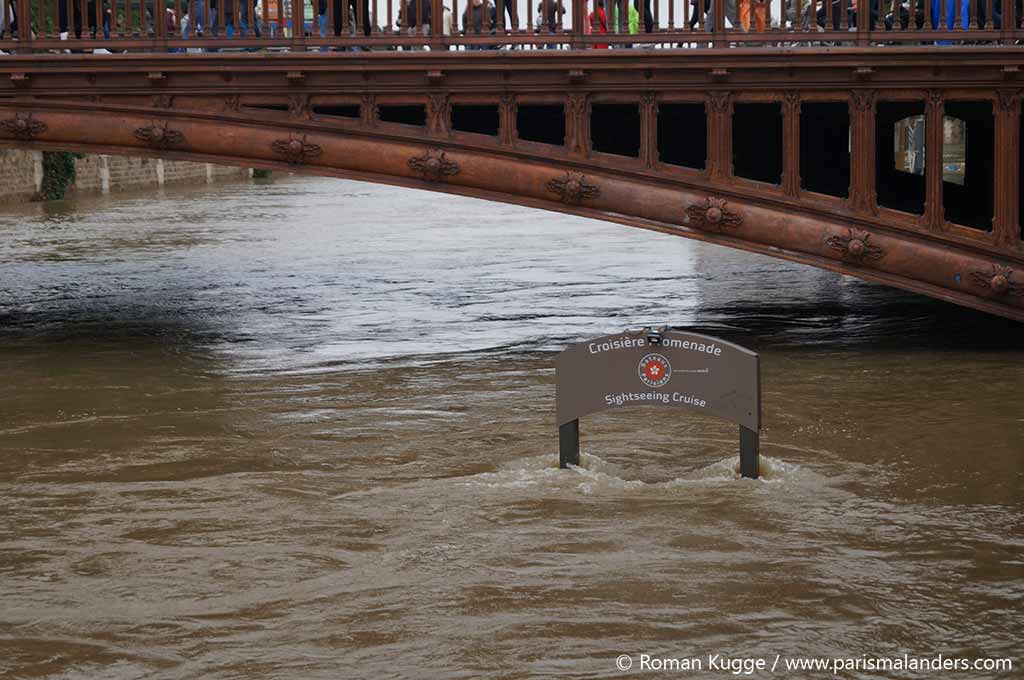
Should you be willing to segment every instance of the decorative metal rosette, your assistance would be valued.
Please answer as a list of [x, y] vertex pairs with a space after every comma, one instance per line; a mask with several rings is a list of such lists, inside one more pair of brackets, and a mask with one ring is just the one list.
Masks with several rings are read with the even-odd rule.
[[185, 140], [185, 136], [182, 132], [170, 129], [167, 122], [162, 123], [135, 129], [134, 132], [135, 137], [156, 149], [165, 149], [183, 144]]
[[318, 145], [307, 142], [305, 134], [300, 138], [293, 136], [286, 140], [284, 139], [275, 140], [271, 145], [274, 153], [283, 157], [288, 162], [294, 164], [301, 164], [310, 159], [321, 156], [322, 148]]
[[742, 222], [742, 217], [738, 214], [729, 210], [725, 200], [712, 197], [707, 197], [703, 203], [690, 205], [686, 210], [690, 225], [698, 228], [716, 231], [738, 227]]
[[14, 117], [6, 120], [0, 121], [0, 130], [18, 139], [26, 140], [30, 140], [46, 131], [48, 127], [44, 122], [34, 119], [32, 113], [16, 113]]
[[871, 233], [849, 228], [847, 236], [831, 236], [825, 239], [826, 244], [831, 248], [842, 253], [844, 257], [864, 261], [875, 261], [880, 259], [885, 255], [882, 248], [869, 243]]
[[584, 200], [596, 198], [602, 194], [599, 187], [586, 181], [586, 177], [582, 174], [566, 172], [563, 178], [550, 180], [547, 184], [547, 189], [552, 192], [558, 194], [563, 202], [569, 205], [580, 205]]
[[421, 175], [425, 181], [444, 181], [447, 177], [458, 174], [460, 167], [458, 163], [447, 158], [445, 152], [440, 150], [429, 150], [423, 155], [410, 158], [408, 164], [411, 169]]
[[970, 273], [971, 280], [977, 285], [988, 288], [992, 295], [998, 297], [1006, 295], [1024, 297], [1024, 284], [1018, 283], [1013, 280], [1014, 271], [1010, 268], [998, 265], [992, 265], [992, 269], [988, 271], [974, 271]]

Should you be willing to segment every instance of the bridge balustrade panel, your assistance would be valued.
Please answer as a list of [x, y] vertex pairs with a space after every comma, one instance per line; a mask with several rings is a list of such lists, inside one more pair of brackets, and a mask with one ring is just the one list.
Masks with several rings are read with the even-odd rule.
[[881, 47], [898, 45], [1013, 44], [1022, 37], [1020, 3], [997, 0], [682, 0], [0, 0], [0, 50], [20, 52], [74, 50], [174, 52], [226, 49], [307, 51], [405, 50], [594, 49], [642, 48], [675, 49], [772, 46], [830, 47], [835, 46]]

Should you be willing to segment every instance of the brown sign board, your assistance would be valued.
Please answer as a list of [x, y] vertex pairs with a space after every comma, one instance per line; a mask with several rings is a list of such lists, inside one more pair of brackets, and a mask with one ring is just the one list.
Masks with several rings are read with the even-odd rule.
[[659, 333], [661, 343], [653, 345], [649, 331], [629, 331], [588, 340], [563, 350], [556, 358], [556, 400], [557, 424], [561, 426], [589, 414], [610, 409], [639, 405], [680, 408], [723, 418], [755, 432], [760, 430], [760, 403], [759, 358], [757, 354], [737, 345], [705, 335], [666, 330]]

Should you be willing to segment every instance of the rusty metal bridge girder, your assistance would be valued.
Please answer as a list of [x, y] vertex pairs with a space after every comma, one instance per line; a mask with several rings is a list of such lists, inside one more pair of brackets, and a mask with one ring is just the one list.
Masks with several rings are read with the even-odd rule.
[[[378, 54], [340, 59], [321, 54], [57, 56], [5, 57], [0, 63], [0, 146], [144, 155], [276, 168], [419, 187], [569, 212], [758, 252], [860, 277], [1024, 321], [1024, 255], [1018, 211], [1018, 157], [1021, 87], [1015, 80], [1024, 52], [1017, 48], [948, 50], [838, 50], [808, 53], [762, 49], [718, 52], [717, 59], [695, 56], [568, 53], [563, 55]], [[994, 220], [991, 232], [946, 223], [932, 173], [924, 216], [879, 208], [874, 197], [874, 109], [880, 100], [929, 101], [933, 111], [949, 100], [992, 101], [995, 120]], [[850, 198], [842, 199], [802, 191], [799, 181], [799, 109], [807, 101], [848, 101], [852, 139]], [[737, 102], [778, 101], [783, 111], [783, 182], [776, 187], [732, 176], [731, 110]], [[706, 170], [691, 170], [658, 162], [656, 110], [661, 102], [704, 102], [709, 132]], [[638, 159], [593, 152], [587, 135], [589, 106], [596, 102], [636, 102], [641, 115], [641, 149]], [[515, 108], [522, 103], [559, 103], [566, 111], [566, 142], [563, 148], [518, 140], [515, 129]], [[453, 131], [448, 117], [453, 102], [497, 105], [501, 127], [496, 137]], [[379, 121], [378, 105], [423, 104], [429, 118], [424, 128]], [[358, 118], [317, 116], [316, 105], [358, 107]]]

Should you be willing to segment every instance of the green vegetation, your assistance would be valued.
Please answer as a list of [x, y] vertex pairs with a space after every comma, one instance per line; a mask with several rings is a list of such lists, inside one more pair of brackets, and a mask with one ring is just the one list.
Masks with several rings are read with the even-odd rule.
[[63, 199], [68, 188], [74, 183], [76, 176], [75, 159], [85, 157], [80, 154], [75, 154], [68, 152], [53, 152], [45, 151], [43, 155], [43, 177], [39, 194], [40, 200], [50, 201]]

